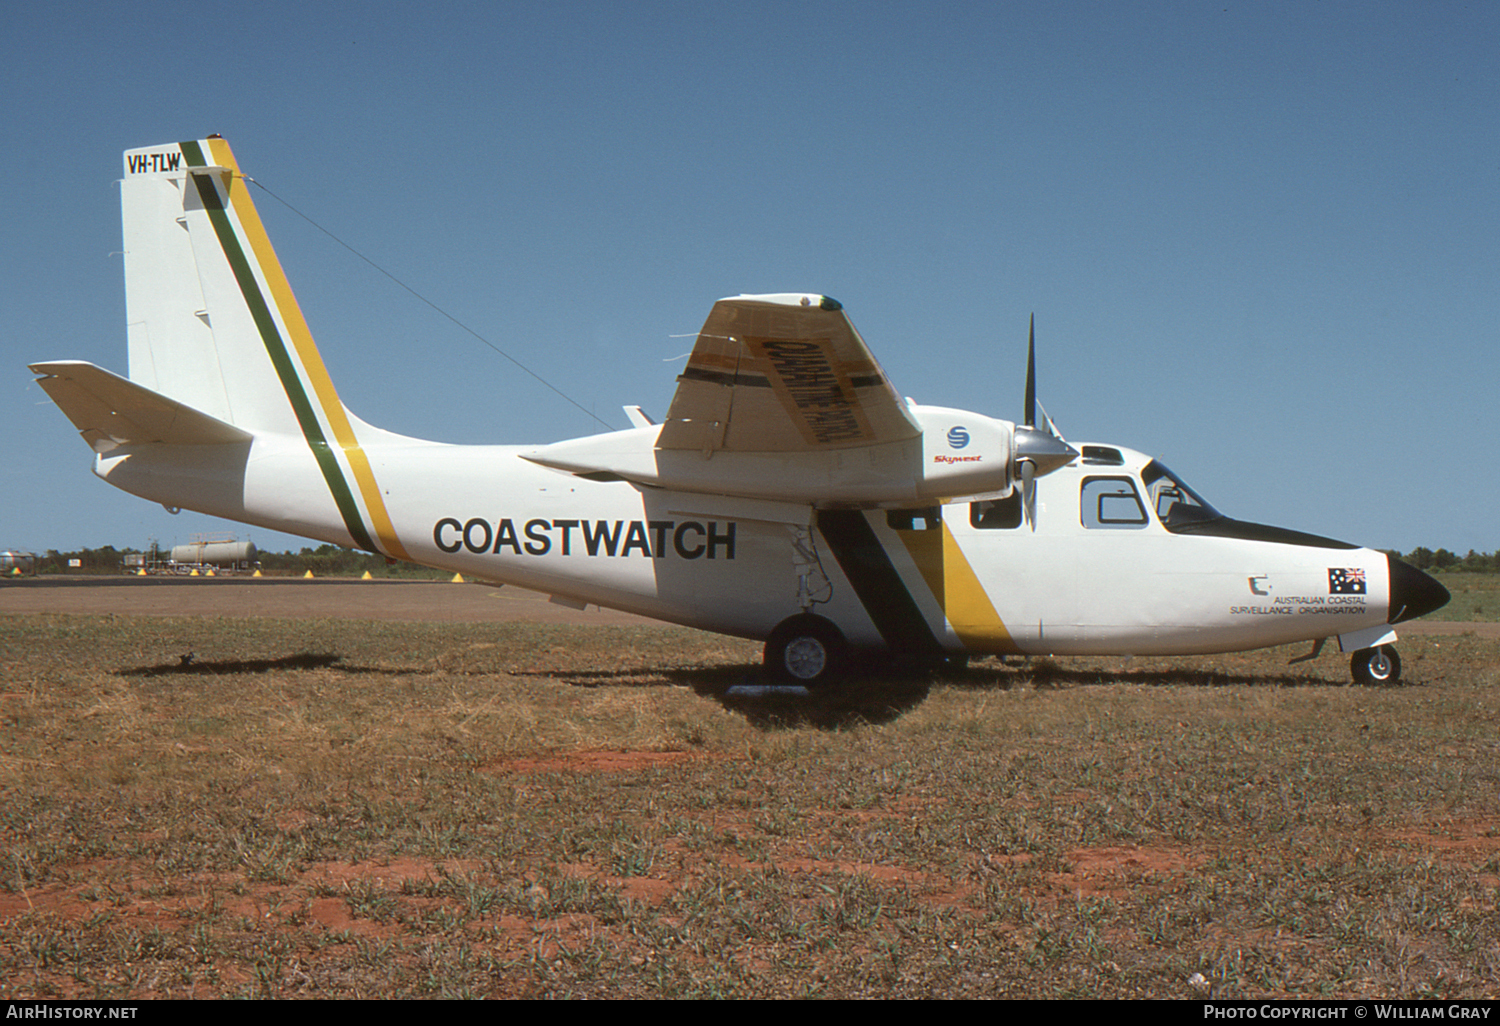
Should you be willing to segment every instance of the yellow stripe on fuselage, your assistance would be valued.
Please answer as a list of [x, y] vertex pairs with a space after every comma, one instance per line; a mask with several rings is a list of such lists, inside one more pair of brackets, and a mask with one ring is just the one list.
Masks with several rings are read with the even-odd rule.
[[947, 525], [943, 524], [940, 531], [900, 531], [899, 535], [957, 637], [971, 650], [994, 652], [1015, 652], [1019, 650], [970, 564]]
[[285, 275], [247, 190], [236, 180], [243, 178], [229, 146], [223, 139], [209, 139], [208, 144], [215, 164], [233, 169], [227, 192], [232, 206], [258, 263], [296, 351], [336, 442], [343, 451], [354, 476], [377, 538], [388, 556], [405, 560], [411, 559], [399, 540], [384, 504], [369, 461], [357, 439]]

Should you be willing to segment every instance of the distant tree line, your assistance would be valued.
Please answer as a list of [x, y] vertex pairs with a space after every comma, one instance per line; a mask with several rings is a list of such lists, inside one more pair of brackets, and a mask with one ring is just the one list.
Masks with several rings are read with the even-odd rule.
[[1500, 553], [1481, 553], [1471, 549], [1466, 556], [1460, 556], [1444, 548], [1435, 551], [1424, 547], [1418, 547], [1405, 554], [1395, 551], [1389, 553], [1419, 569], [1426, 571], [1452, 571], [1456, 570], [1485, 573], [1500, 572]]
[[275, 553], [263, 551], [259, 553], [259, 562], [263, 573], [291, 574], [300, 575], [310, 571], [316, 576], [362, 576], [366, 571], [376, 577], [414, 577], [447, 576], [428, 568], [402, 561], [389, 561], [383, 556], [324, 543], [316, 548], [305, 547], [295, 554], [289, 551]]
[[[140, 551], [131, 549], [116, 550], [112, 545], [97, 549], [83, 549], [65, 552], [50, 549], [44, 554], [37, 554], [36, 569], [38, 573], [118, 573], [122, 571], [125, 553]], [[70, 565], [71, 560], [78, 560], [79, 566]]]
[[[298, 553], [259, 551], [257, 563], [263, 574], [282, 576], [291, 575], [301, 576], [310, 570], [316, 576], [362, 576], [366, 571], [376, 577], [430, 577], [447, 575], [407, 562], [388, 562], [385, 557], [328, 544], [316, 548], [304, 547]], [[86, 548], [66, 552], [50, 549], [36, 557], [37, 574], [117, 574], [127, 572], [125, 556], [143, 554], [142, 549], [105, 547], [94, 549]], [[154, 555], [164, 560], [169, 556], [170, 548]]]

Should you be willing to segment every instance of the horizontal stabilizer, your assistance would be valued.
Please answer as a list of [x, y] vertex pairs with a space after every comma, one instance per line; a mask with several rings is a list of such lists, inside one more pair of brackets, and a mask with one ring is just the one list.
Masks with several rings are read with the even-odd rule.
[[37, 381], [97, 453], [105, 453], [123, 444], [154, 443], [181, 445], [220, 444], [250, 441], [251, 434], [83, 360], [30, 364], [30, 370], [43, 376]]

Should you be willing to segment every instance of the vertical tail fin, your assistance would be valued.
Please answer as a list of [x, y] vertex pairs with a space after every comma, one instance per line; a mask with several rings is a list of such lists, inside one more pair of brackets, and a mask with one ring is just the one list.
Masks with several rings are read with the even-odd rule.
[[252, 431], [305, 435], [311, 427], [327, 436], [342, 408], [248, 192], [248, 185], [224, 139], [213, 138], [126, 151], [122, 192], [130, 379], [220, 419]]
[[249, 185], [225, 139], [213, 137], [125, 151], [122, 190], [130, 380], [215, 418], [255, 434], [305, 438], [350, 533], [360, 547], [404, 558], [355, 428], [371, 430], [351, 416], [340, 401], [248, 191]]

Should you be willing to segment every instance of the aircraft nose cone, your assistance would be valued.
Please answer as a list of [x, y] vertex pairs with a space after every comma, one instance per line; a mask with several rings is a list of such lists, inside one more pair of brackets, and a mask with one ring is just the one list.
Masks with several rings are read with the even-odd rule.
[[1449, 602], [1451, 596], [1448, 590], [1431, 576], [1399, 560], [1388, 556], [1389, 572], [1389, 606], [1388, 623], [1394, 624], [1417, 618], [1442, 607]]
[[1031, 427], [1017, 426], [1015, 432], [1016, 462], [1030, 460], [1035, 466], [1038, 477], [1066, 465], [1078, 456], [1078, 451], [1050, 433]]

